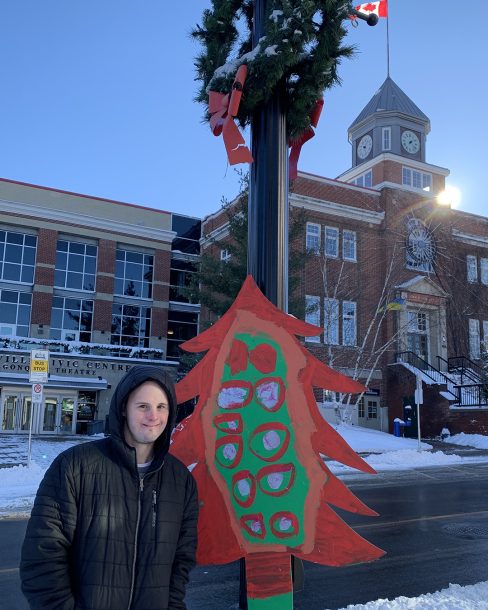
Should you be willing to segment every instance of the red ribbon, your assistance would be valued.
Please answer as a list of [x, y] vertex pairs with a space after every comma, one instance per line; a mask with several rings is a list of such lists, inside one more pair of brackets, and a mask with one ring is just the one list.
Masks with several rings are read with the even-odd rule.
[[238, 70], [230, 94], [225, 94], [214, 91], [209, 91], [209, 111], [211, 115], [210, 122], [210, 126], [214, 135], [219, 137], [222, 133], [230, 165], [241, 163], [253, 163], [253, 158], [249, 149], [246, 145], [243, 137], [234, 121], [234, 117], [237, 115], [242, 94], [244, 84], [247, 74], [247, 65], [241, 65]]
[[309, 115], [310, 117], [310, 124], [300, 137], [298, 139], [289, 141], [289, 145], [291, 148], [289, 160], [289, 179], [292, 180], [296, 179], [298, 170], [297, 168], [302, 146], [316, 135], [313, 128], [317, 127], [324, 104], [323, 97], [322, 99], [317, 100]]

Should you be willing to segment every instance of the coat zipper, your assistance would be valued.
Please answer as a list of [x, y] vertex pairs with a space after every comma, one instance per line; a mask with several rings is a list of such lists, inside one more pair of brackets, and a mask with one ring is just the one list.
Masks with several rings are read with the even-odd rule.
[[156, 490], [153, 490], [152, 495], [152, 506], [153, 510], [152, 515], [152, 527], [155, 528], [156, 526], [156, 513], [157, 499], [157, 495]]
[[144, 486], [144, 479], [140, 477], [139, 492], [138, 499], [137, 516], [136, 527], [134, 539], [134, 553], [132, 567], [132, 573], [130, 593], [129, 602], [126, 610], [130, 610], [132, 603], [134, 593], [135, 579], [135, 575], [137, 555], [137, 550], [138, 540], [140, 521], [141, 511], [142, 497]]

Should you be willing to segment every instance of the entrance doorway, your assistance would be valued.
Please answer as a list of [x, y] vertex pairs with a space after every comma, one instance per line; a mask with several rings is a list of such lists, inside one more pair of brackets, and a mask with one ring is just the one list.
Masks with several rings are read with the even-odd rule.
[[[35, 408], [32, 414], [32, 432], [36, 434], [74, 434], [76, 430], [76, 416], [77, 394], [64, 392], [55, 395], [51, 391], [46, 393], [40, 408]], [[1, 432], [12, 433], [29, 433], [32, 404], [31, 399], [31, 393], [24, 388], [20, 389], [3, 389], [0, 404], [0, 410]]]

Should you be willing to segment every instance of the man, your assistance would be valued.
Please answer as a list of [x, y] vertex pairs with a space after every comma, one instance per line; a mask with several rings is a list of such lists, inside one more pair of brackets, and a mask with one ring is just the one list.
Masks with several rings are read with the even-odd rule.
[[135, 366], [122, 379], [114, 392], [109, 413], [109, 437], [93, 442], [82, 443], [60, 454], [47, 471], [38, 491], [23, 544], [20, 571], [23, 592], [33, 610], [185, 610], [184, 595], [189, 572], [195, 563], [196, 529], [198, 507], [195, 481], [184, 465], [168, 453], [171, 432], [176, 420], [176, 402], [173, 383], [165, 373], [155, 367]]

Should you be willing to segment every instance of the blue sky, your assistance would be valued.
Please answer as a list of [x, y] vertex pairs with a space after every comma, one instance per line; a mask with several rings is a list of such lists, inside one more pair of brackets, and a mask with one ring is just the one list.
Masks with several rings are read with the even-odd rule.
[[[199, 47], [188, 36], [211, 0], [176, 2], [165, 0], [4, 0], [0, 5], [2, 32], [0, 39], [1, 85], [0, 106], [0, 177], [139, 204], [201, 217], [219, 208], [221, 197], [233, 198], [238, 180], [232, 167], [228, 167], [223, 144], [202, 121], [204, 108], [193, 101], [198, 86], [194, 79], [193, 59]], [[486, 173], [488, 134], [485, 106], [488, 90], [485, 56], [485, 5], [479, 0], [463, 3], [435, 0], [390, 0], [390, 76], [432, 121], [427, 143], [427, 161], [452, 171], [447, 183], [462, 189], [461, 209], [472, 213], [487, 214], [486, 193], [481, 177]], [[299, 169], [334, 178], [351, 166], [351, 152], [346, 130], [386, 77], [386, 21], [382, 19], [377, 27], [350, 28], [346, 42], [358, 46], [357, 56], [341, 64], [342, 85], [328, 92], [316, 137], [303, 147]]]

